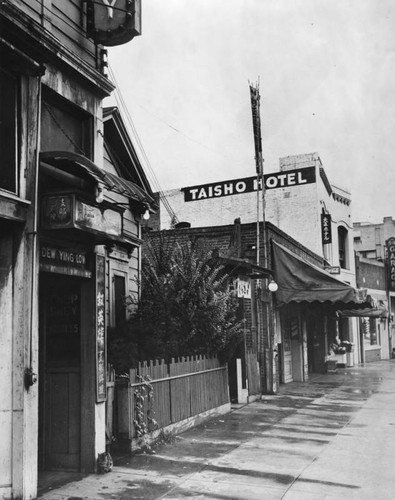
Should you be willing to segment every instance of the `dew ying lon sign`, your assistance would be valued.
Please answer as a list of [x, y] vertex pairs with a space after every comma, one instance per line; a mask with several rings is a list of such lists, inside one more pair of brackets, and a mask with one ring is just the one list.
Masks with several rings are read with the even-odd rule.
[[[184, 202], [197, 201], [207, 199], [247, 193], [256, 191], [261, 188], [261, 184], [256, 177], [250, 177], [239, 179], [226, 181], [183, 188], [184, 198]], [[265, 189], [287, 188], [316, 182], [315, 167], [307, 167], [288, 171], [269, 174], [264, 175], [264, 179]]]
[[91, 278], [90, 262], [86, 251], [78, 250], [74, 248], [62, 248], [57, 246], [42, 244], [40, 248], [40, 270], [44, 271], [83, 277]]

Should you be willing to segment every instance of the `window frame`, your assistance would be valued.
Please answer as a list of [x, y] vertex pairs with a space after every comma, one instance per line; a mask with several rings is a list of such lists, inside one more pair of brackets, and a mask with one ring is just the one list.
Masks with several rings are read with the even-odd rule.
[[348, 243], [348, 239], [349, 233], [346, 228], [342, 226], [338, 226], [337, 230], [338, 244], [338, 250], [339, 264], [341, 269], [349, 269]]
[[119, 326], [124, 321], [128, 319], [127, 307], [125, 303], [125, 314], [123, 318], [118, 324], [116, 314], [117, 310], [117, 306], [116, 302], [118, 301], [115, 284], [116, 277], [120, 277], [124, 279], [125, 291], [125, 297], [127, 297], [129, 288], [128, 287], [129, 274], [128, 270], [122, 269], [123, 265], [118, 265], [111, 261], [110, 266], [110, 288], [109, 292], [110, 298], [110, 311], [109, 320], [111, 328], [115, 328]]
[[[13, 165], [13, 177], [12, 184], [2, 184], [0, 177], [0, 191], [11, 194], [16, 196], [20, 196], [20, 176], [19, 172], [20, 140], [21, 121], [20, 112], [20, 88], [21, 90], [20, 78], [16, 75], [0, 67], [0, 78], [4, 78], [4, 81], [13, 82], [12, 89], [14, 105], [11, 109], [8, 117], [12, 117], [12, 127], [13, 131], [12, 142], [15, 146], [10, 149], [10, 156], [13, 157], [9, 160]], [[5, 136], [4, 140], [0, 137], [0, 142], [7, 145], [11, 140]], [[4, 161], [4, 152], [0, 151], [2, 162], [8, 162], [7, 157]], [[12, 166], [9, 169], [10, 178], [12, 175]], [[3, 99], [2, 102], [8, 102], [8, 99]], [[2, 112], [0, 111], [0, 121]], [[9, 130], [8, 124], [6, 132]], [[3, 113], [6, 114], [7, 110]], [[14, 151], [11, 153], [11, 149]]]
[[[41, 142], [40, 151], [46, 151], [59, 149], [69, 151], [83, 155], [92, 160], [93, 159], [94, 141], [93, 133], [94, 125], [94, 117], [85, 110], [81, 108], [46, 86], [43, 86], [42, 94], [41, 127]], [[70, 117], [82, 125], [80, 136], [81, 144], [75, 144], [72, 137], [68, 139], [73, 148], [63, 147], [43, 147], [44, 143], [43, 138], [43, 120], [45, 112], [51, 116], [51, 121], [55, 123], [57, 130], [67, 138], [67, 131], [63, 128], [61, 123], [58, 124], [57, 121], [61, 121], [62, 117], [53, 117], [50, 111], [43, 112], [47, 106], [58, 112], [63, 114], [67, 117]]]

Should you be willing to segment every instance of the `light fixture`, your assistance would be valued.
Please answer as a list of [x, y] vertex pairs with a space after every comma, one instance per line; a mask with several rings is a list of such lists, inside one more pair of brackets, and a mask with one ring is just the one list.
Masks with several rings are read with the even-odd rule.
[[269, 291], [272, 292], [276, 292], [278, 289], [278, 285], [273, 279], [269, 282], [268, 287]]
[[144, 220], [149, 220], [150, 218], [150, 213], [148, 208], [147, 208], [144, 213], [142, 217], [143, 217]]
[[100, 204], [103, 202], [104, 198], [104, 194], [103, 185], [99, 184], [97, 184], [95, 192], [95, 195], [96, 203]]

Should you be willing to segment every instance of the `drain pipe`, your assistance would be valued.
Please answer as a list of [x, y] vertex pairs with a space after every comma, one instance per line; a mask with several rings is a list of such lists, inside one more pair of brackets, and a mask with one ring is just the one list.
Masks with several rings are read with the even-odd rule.
[[32, 245], [31, 254], [32, 264], [31, 277], [30, 304], [29, 345], [29, 357], [27, 365], [25, 369], [24, 380], [26, 390], [36, 383], [38, 379], [37, 373], [34, 372], [33, 361], [33, 343], [35, 319], [38, 315], [37, 308], [37, 297], [38, 283], [37, 266], [38, 254], [37, 249], [38, 245], [37, 241], [38, 221], [38, 194], [39, 162], [40, 131], [41, 115], [41, 76], [38, 77], [37, 101], [36, 134], [36, 145], [34, 166], [33, 168], [34, 174], [32, 198], [32, 204], [33, 216], [31, 236], [32, 236]]

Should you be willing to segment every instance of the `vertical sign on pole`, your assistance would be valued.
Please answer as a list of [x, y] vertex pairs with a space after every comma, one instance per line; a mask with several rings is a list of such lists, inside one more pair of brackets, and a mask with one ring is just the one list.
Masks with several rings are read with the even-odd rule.
[[96, 396], [97, 402], [106, 401], [106, 346], [105, 323], [105, 257], [101, 255], [96, 255], [96, 366], [97, 392]]

